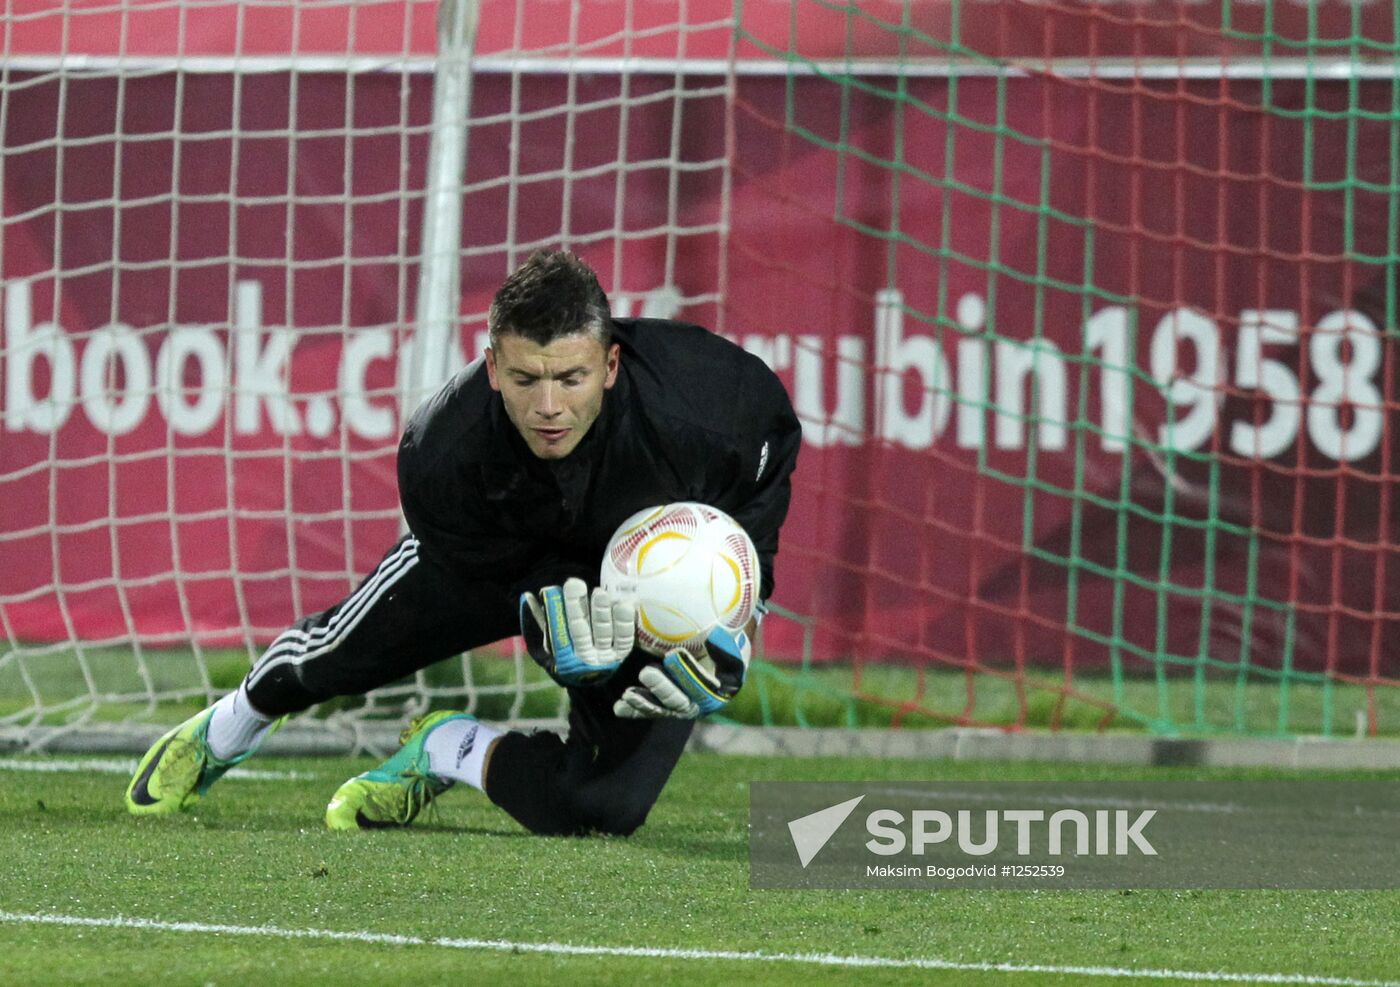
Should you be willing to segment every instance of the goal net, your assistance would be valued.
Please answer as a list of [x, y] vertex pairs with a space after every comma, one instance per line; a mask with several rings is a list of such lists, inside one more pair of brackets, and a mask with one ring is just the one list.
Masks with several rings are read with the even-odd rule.
[[[400, 532], [393, 463], [404, 408], [479, 351], [491, 292], [536, 247], [565, 246], [590, 261], [620, 313], [673, 316], [711, 326], [763, 357], [788, 384], [804, 426], [804, 446], [759, 665], [734, 715], [767, 723], [1142, 729], [1168, 733], [1329, 734], [1396, 730], [1397, 596], [1390, 506], [1395, 247], [1400, 238], [1398, 31], [1386, 4], [933, 0], [929, 3], [693, 0], [480, 5], [418, 1], [188, 4], [27, 0], [1, 14], [0, 461], [0, 737], [15, 744], [137, 744], [230, 688], [288, 622], [341, 600]], [[492, 719], [558, 719], [560, 694], [509, 641], [301, 718], [332, 746], [362, 746], [367, 729], [430, 705], [466, 706]]]
[[[1141, 729], [1162, 733], [1359, 734], [1396, 731], [1400, 598], [1392, 508], [1400, 97], [1394, 5], [1357, 2], [815, 2], [795, 2], [785, 24], [743, 18], [738, 49], [785, 65], [780, 83], [738, 82], [731, 260], [728, 324], [773, 327], [763, 346], [790, 371], [794, 396], [808, 426], [800, 506], [810, 527], [786, 547], [789, 568], [820, 574], [781, 598], [811, 617], [811, 653], [797, 681], [840, 687], [829, 708], [848, 721]], [[857, 656], [847, 669], [821, 666], [833, 654]], [[765, 213], [762, 231], [740, 228], [754, 211]]]
[[[131, 746], [237, 684], [259, 652], [291, 621], [342, 600], [401, 533], [394, 469], [402, 407], [476, 356], [494, 287], [535, 248], [563, 245], [593, 264], [619, 313], [679, 314], [718, 325], [728, 167], [724, 141], [733, 14], [695, 16], [684, 4], [559, 4], [544, 18], [526, 4], [493, 6], [478, 22], [466, 2], [191, 3], [34, 1], [0, 14], [6, 46], [0, 81], [4, 389], [0, 447], [0, 622], [0, 722], [13, 742], [52, 746], [81, 731], [81, 743]], [[561, 695], [510, 642], [373, 694], [315, 711], [330, 743], [358, 743], [366, 722], [449, 702], [506, 720], [559, 718]], [[693, 47], [712, 63], [698, 76], [683, 69]]]

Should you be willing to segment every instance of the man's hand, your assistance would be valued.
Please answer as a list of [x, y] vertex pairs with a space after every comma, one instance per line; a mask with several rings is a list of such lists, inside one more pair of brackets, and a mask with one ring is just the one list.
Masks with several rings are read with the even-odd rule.
[[600, 682], [611, 676], [627, 657], [635, 643], [636, 611], [630, 602], [613, 600], [606, 590], [598, 587], [593, 591], [590, 604], [588, 590], [582, 579], [570, 578], [562, 586], [546, 586], [537, 594], [526, 592], [521, 594], [519, 613], [522, 634], [531, 657], [559, 683], [567, 686]]
[[620, 718], [637, 719], [673, 718], [692, 719], [708, 715], [724, 708], [739, 690], [745, 679], [752, 651], [748, 635], [743, 631], [733, 634], [722, 628], [715, 628], [697, 654], [682, 648], [674, 649], [666, 655], [661, 664], [649, 664], [639, 672], [639, 685], [627, 688], [614, 705], [614, 714]]

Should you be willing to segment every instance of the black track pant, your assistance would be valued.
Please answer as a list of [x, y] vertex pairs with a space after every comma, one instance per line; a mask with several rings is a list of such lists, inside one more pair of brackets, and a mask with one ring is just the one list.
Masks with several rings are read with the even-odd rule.
[[[519, 589], [488, 581], [463, 582], [419, 558], [417, 541], [410, 535], [399, 541], [351, 596], [326, 611], [305, 618], [274, 640], [248, 676], [248, 696], [258, 711], [273, 717], [301, 711], [335, 696], [358, 695], [400, 679], [443, 659], [518, 633], [517, 600]], [[488, 766], [487, 796], [532, 832], [549, 834], [630, 833], [642, 824], [669, 777], [691, 731], [691, 721], [617, 719], [611, 705], [648, 659], [636, 651], [613, 678], [601, 686], [570, 688], [569, 732], [566, 740], [550, 732], [508, 733], [499, 739]], [[543, 566], [535, 588], [576, 573]]]

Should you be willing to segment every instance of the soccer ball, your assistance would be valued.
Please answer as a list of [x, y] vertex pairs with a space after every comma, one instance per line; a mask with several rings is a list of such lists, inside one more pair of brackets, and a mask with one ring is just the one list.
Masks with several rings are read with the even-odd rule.
[[602, 561], [600, 585], [619, 598], [630, 599], [637, 608], [637, 642], [646, 651], [659, 657], [676, 648], [696, 649], [717, 625], [736, 632], [744, 628], [754, 613], [761, 584], [759, 558], [751, 539], [739, 524], [721, 510], [700, 503], [680, 502], [642, 510], [625, 520], [613, 536]]

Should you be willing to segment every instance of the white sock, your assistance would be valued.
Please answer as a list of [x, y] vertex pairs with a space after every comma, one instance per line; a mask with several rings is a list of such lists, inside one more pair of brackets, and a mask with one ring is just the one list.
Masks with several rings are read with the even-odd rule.
[[236, 690], [219, 699], [214, 705], [206, 736], [211, 751], [216, 758], [226, 761], [256, 749], [275, 720], [265, 716], [253, 707], [247, 698], [245, 682]]
[[429, 771], [437, 777], [466, 783], [484, 792], [483, 772], [486, 755], [493, 741], [504, 732], [470, 718], [462, 718], [448, 721], [434, 728], [424, 742], [424, 748], [429, 756]]

